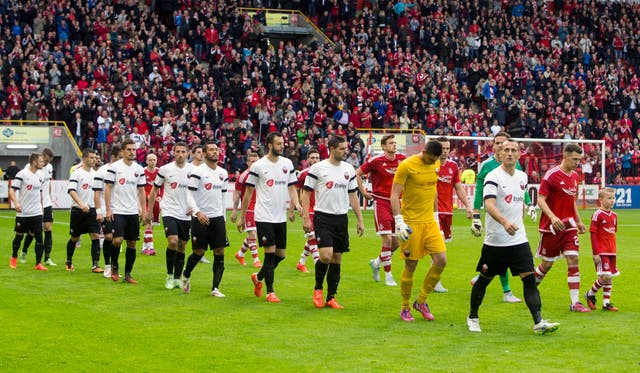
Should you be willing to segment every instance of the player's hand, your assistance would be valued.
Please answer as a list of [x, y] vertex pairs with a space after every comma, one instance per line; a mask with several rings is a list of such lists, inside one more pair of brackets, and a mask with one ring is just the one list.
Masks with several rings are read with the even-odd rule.
[[114, 218], [112, 210], [109, 208], [107, 208], [106, 213], [106, 220], [112, 223]]
[[237, 218], [237, 211], [233, 210], [230, 216], [231, 223], [232, 222], [236, 222]]
[[466, 209], [466, 218], [468, 219], [472, 219], [474, 214], [473, 209], [471, 209], [470, 207]]
[[245, 222], [243, 213], [238, 216], [237, 223], [237, 227], [239, 232], [244, 232], [245, 226]]
[[308, 217], [303, 217], [303, 229], [306, 234], [312, 233], [313, 229], [310, 217], [306, 216]]
[[475, 212], [472, 216], [471, 232], [473, 236], [478, 237], [482, 236], [482, 228], [483, 230], [482, 222], [480, 218], [480, 214]]
[[209, 219], [203, 212], [199, 211], [196, 215], [197, 218], [200, 224], [205, 225], [209, 225]]
[[410, 235], [412, 232], [411, 228], [405, 223], [403, 218], [402, 215], [398, 214], [399, 215], [394, 216], [395, 224], [395, 230], [396, 236], [399, 240], [403, 242], [408, 240]]
[[161, 202], [162, 197], [158, 196], [155, 198], [155, 202], [159, 203], [160, 202]]
[[578, 222], [577, 225], [578, 233], [580, 234], [584, 234], [587, 230], [586, 226], [582, 222]]
[[357, 223], [357, 233], [359, 237], [363, 236], [364, 232], [364, 224], [362, 220], [359, 220]]
[[600, 256], [598, 255], [593, 255], [593, 261], [595, 265], [600, 264], [601, 260]]
[[96, 216], [96, 220], [101, 223], [104, 219], [104, 217], [102, 213], [97, 213]]
[[565, 225], [562, 221], [562, 220], [555, 216], [550, 219], [552, 227], [553, 227], [553, 233], [558, 232], [565, 230]]
[[538, 215], [537, 210], [535, 205], [528, 205], [527, 208], [527, 214], [531, 219], [534, 222], [538, 221], [537, 220]]
[[81, 206], [80, 204], [80, 208], [84, 213], [88, 213], [90, 211], [90, 207], [88, 205], [84, 204], [82, 204]]
[[295, 220], [295, 210], [289, 210], [288, 214], [289, 216], [289, 220], [290, 222], [294, 222]]
[[370, 201], [371, 199], [372, 201], [373, 197], [369, 191], [365, 190], [362, 194], [362, 195], [365, 199]]
[[15, 206], [16, 213], [17, 212], [19, 213], [22, 212], [22, 209], [20, 204], [16, 202], [14, 206]]
[[503, 225], [508, 234], [512, 236], [515, 235], [515, 234], [519, 228], [517, 225], [509, 221], [508, 221]]

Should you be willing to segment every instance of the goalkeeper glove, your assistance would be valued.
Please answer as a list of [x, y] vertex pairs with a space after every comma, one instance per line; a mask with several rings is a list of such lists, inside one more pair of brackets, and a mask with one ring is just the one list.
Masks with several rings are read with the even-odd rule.
[[471, 230], [472, 235], [476, 237], [480, 237], [482, 234], [482, 223], [480, 219], [480, 215], [479, 213], [475, 213], [474, 212], [472, 221]]
[[402, 215], [398, 214], [399, 215], [394, 216], [395, 224], [395, 230], [396, 236], [399, 240], [403, 242], [408, 240], [410, 235], [412, 232], [411, 228], [405, 223], [403, 218]]
[[536, 207], [533, 205], [528, 205], [527, 208], [527, 214], [531, 219], [534, 222], [538, 221], [537, 220], [538, 215]]

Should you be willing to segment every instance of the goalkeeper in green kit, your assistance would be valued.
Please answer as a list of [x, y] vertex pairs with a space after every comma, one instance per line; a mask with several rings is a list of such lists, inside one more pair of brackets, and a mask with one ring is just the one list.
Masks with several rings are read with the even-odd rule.
[[[482, 235], [482, 222], [480, 218], [480, 210], [483, 204], [483, 194], [485, 177], [490, 172], [500, 166], [501, 160], [502, 144], [511, 137], [505, 132], [499, 132], [494, 136], [493, 149], [494, 155], [482, 163], [476, 179], [476, 185], [474, 199], [474, 211], [471, 228], [471, 231], [474, 236], [479, 237]], [[506, 273], [499, 278], [504, 292], [503, 298], [504, 302], [513, 303], [521, 302], [521, 299], [517, 298], [511, 291], [509, 281], [508, 274]], [[525, 202], [527, 206], [527, 213], [534, 222], [537, 220], [537, 211], [530, 198], [529, 193], [525, 193]], [[476, 276], [470, 281], [473, 286], [478, 276]], [[522, 170], [520, 164], [516, 162], [516, 169]]]

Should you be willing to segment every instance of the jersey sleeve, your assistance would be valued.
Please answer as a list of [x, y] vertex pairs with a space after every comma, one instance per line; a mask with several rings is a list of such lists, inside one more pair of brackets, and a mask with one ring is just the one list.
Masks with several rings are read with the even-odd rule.
[[200, 176], [196, 171], [192, 172], [190, 176], [189, 175], [188, 189], [192, 191], [196, 191], [199, 189], [201, 178]]
[[485, 179], [487, 175], [487, 169], [483, 163], [476, 177], [476, 183], [473, 208], [476, 210], [480, 210], [483, 204], [484, 194], [483, 196]]
[[13, 180], [12, 179], [11, 185], [12, 189], [18, 190], [21, 189], [23, 181], [23, 174], [21, 170], [20, 172], [18, 172]]
[[494, 198], [494, 200], [497, 196], [498, 188], [498, 184], [497, 180], [492, 176], [494, 175], [489, 174], [485, 179], [483, 189], [483, 201], [490, 198]]
[[146, 176], [144, 172], [144, 170], [141, 166], [139, 167], [142, 172], [139, 173], [136, 183], [138, 188], [144, 188], [147, 184]]
[[539, 190], [538, 194], [548, 197], [551, 191], [550, 182], [548, 179], [544, 178], [543, 178], [540, 184]]
[[304, 188], [305, 180], [308, 173], [309, 172], [301, 172], [298, 177], [298, 182], [297, 180], [296, 187], [297, 189], [301, 189]]
[[293, 165], [290, 161], [288, 165], [289, 169], [288, 175], [288, 180], [287, 185], [290, 186], [294, 186], [298, 183], [298, 179], [295, 173], [295, 168], [294, 170]]
[[255, 163], [250, 167], [249, 173], [245, 181], [245, 185], [248, 186], [255, 187], [258, 181], [258, 168]]
[[316, 175], [317, 169], [318, 168], [313, 166], [315, 166], [314, 164], [309, 170], [305, 179], [304, 184], [304, 189], [307, 190], [311, 191], [315, 189], [316, 185], [317, 185], [318, 179]]
[[598, 231], [599, 222], [598, 215], [599, 217], [598, 210], [595, 211], [591, 218], [590, 228], [589, 229], [590, 233], [597, 233]]
[[109, 184], [113, 184], [115, 183], [116, 171], [111, 167], [109, 167], [106, 171], [103, 181], [105, 183]]
[[165, 178], [163, 174], [166, 172], [166, 169], [160, 168], [156, 177], [153, 183], [153, 185], [159, 188], [164, 184], [164, 180]]
[[371, 172], [371, 164], [369, 160], [367, 160], [359, 167], [363, 174], [367, 175], [368, 174]]
[[349, 171], [350, 177], [348, 185], [348, 191], [349, 193], [353, 193], [357, 191], [358, 190], [358, 186], [356, 178], [355, 171], [353, 168], [353, 166], [349, 165]]
[[398, 165], [398, 167], [394, 176], [393, 183], [396, 183], [404, 186], [409, 175], [409, 170], [407, 164], [403, 162]]
[[77, 191], [78, 177], [77, 173], [75, 170], [71, 175], [67, 185], [67, 193], [71, 192], [72, 191]]
[[228, 173], [224, 168], [223, 171], [223, 184], [222, 193], [226, 193], [228, 190]]

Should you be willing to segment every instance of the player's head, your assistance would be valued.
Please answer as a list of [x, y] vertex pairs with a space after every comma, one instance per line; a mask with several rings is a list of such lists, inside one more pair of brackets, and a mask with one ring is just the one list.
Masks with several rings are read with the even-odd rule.
[[122, 158], [123, 154], [121, 146], [116, 144], [117, 145], [113, 145], [110, 154], [110, 158], [111, 162], [114, 162]]
[[82, 161], [83, 165], [85, 165], [89, 168], [93, 168], [95, 164], [97, 156], [97, 155], [93, 149], [85, 148], [82, 152]]
[[28, 160], [29, 161], [29, 165], [38, 169], [42, 168], [42, 155], [39, 153], [31, 153]]
[[204, 160], [203, 149], [204, 149], [202, 145], [198, 144], [191, 149], [191, 155], [192, 161], [195, 161], [196, 163], [200, 163]]
[[259, 159], [259, 154], [256, 152], [252, 151], [248, 153], [247, 158], [247, 163], [248, 167], [249, 167]]
[[395, 135], [391, 134], [390, 134], [382, 136], [381, 141], [380, 140], [382, 150], [387, 154], [395, 154], [397, 150], [397, 144], [395, 139]]
[[429, 140], [425, 145], [421, 155], [422, 160], [427, 164], [435, 164], [440, 157], [442, 153], [442, 146], [440, 142], [433, 140]]
[[136, 157], [136, 145], [135, 143], [132, 139], [128, 138], [122, 142], [123, 156], [125, 161], [131, 162], [135, 161]]
[[441, 136], [435, 139], [442, 145], [442, 153], [440, 157], [440, 161], [444, 161], [448, 158], [450, 151], [450, 142], [448, 138], [444, 136]]
[[149, 153], [146, 158], [146, 163], [148, 167], [148, 168], [152, 169], [156, 167], [157, 163], [158, 160], [156, 155], [153, 153]]
[[346, 160], [347, 155], [348, 151], [348, 146], [345, 137], [339, 136], [331, 136], [329, 139], [328, 146], [330, 153], [330, 157], [335, 161], [342, 161]]
[[320, 161], [320, 155], [318, 149], [314, 147], [309, 150], [307, 155], [307, 159], [309, 166], [310, 166]]
[[211, 141], [209, 141], [205, 143], [204, 148], [204, 157], [208, 164], [211, 166], [217, 165], [217, 163], [219, 159], [219, 150], [218, 146], [215, 142]]
[[45, 165], [50, 163], [53, 160], [54, 156], [53, 150], [47, 147], [43, 149], [42, 154], [43, 160]]
[[563, 151], [563, 158], [561, 166], [565, 171], [571, 171], [576, 169], [580, 163], [583, 156], [583, 149], [579, 145], [572, 143], [568, 143], [570, 144], [565, 145]]
[[189, 152], [188, 146], [187, 143], [183, 142], [179, 142], [174, 145], [173, 150], [175, 163], [179, 165], [184, 165], [186, 162]]
[[598, 195], [598, 200], [602, 209], [607, 210], [611, 210], [615, 203], [615, 189], [606, 187], [599, 190]]
[[493, 146], [494, 157], [496, 157], [499, 161], [500, 157], [500, 154], [502, 149], [502, 145], [506, 140], [510, 139], [510, 135], [507, 133], [502, 131], [497, 133], [496, 133], [494, 137]]
[[270, 155], [274, 156], [278, 156], [282, 155], [284, 148], [284, 140], [282, 134], [279, 132], [272, 132], [267, 135], [266, 140], [268, 150]]
[[501, 157], [502, 163], [507, 167], [515, 167], [516, 163], [520, 157], [520, 150], [519, 143], [512, 139], [508, 139], [502, 143], [501, 148], [502, 146]]

